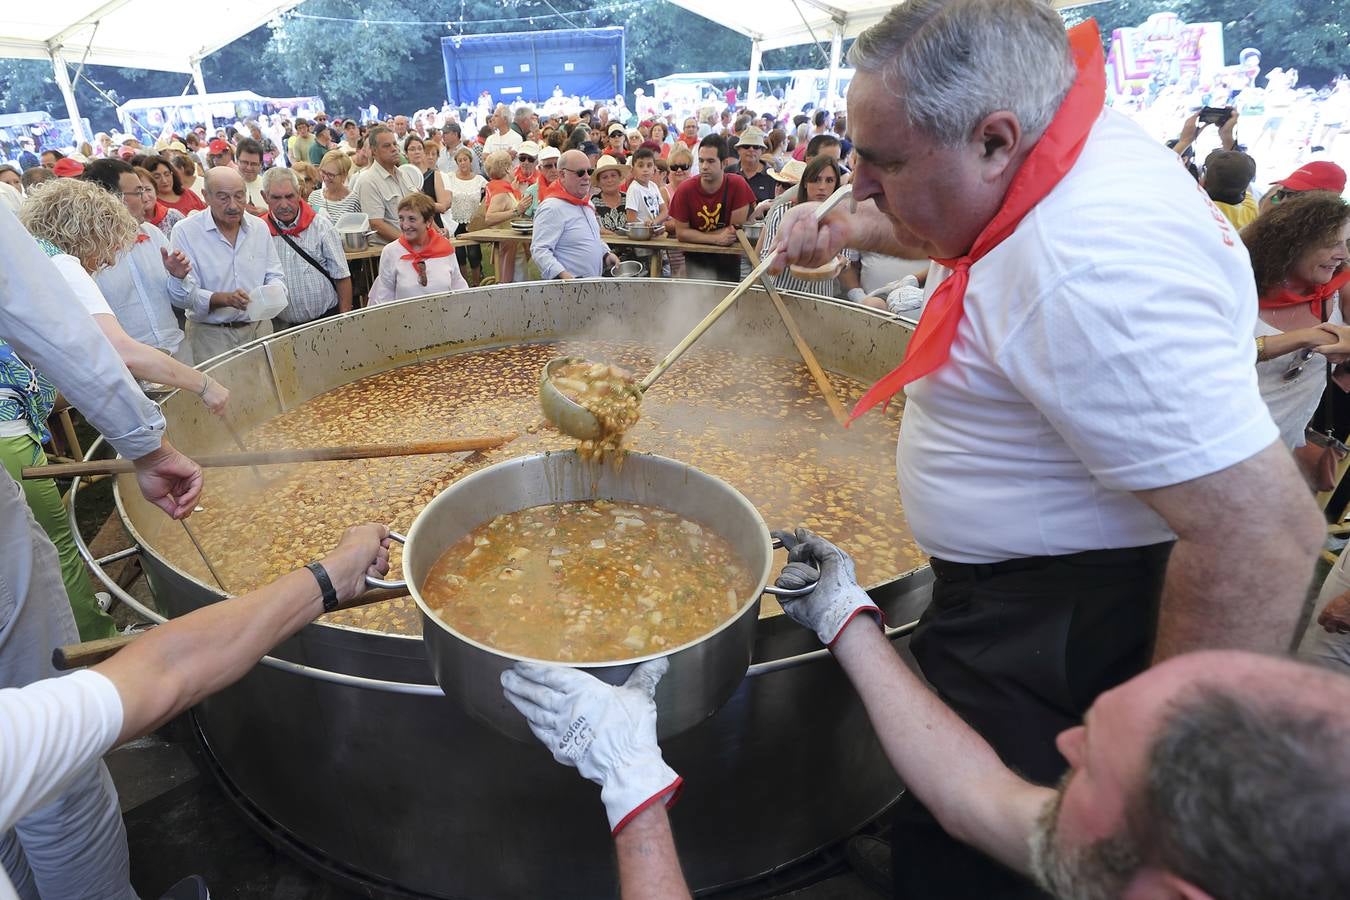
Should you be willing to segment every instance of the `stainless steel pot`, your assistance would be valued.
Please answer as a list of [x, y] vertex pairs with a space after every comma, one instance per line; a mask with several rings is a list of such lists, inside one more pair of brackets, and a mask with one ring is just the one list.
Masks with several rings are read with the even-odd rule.
[[764, 227], [764, 221], [755, 221], [746, 223], [741, 227], [747, 239], [753, 244], [759, 240]]
[[341, 231], [343, 248], [347, 252], [353, 252], [362, 251], [368, 249], [370, 232], [360, 231]]
[[629, 238], [635, 240], [647, 240], [651, 239], [653, 232], [651, 225], [646, 223], [636, 222], [631, 222], [626, 227], [626, 233]]
[[650, 454], [627, 454], [621, 467], [584, 461], [575, 452], [536, 454], [508, 460], [470, 474], [445, 489], [421, 511], [409, 532], [402, 565], [407, 582], [367, 578], [372, 587], [408, 588], [423, 615], [423, 637], [436, 679], [447, 696], [462, 703], [470, 714], [508, 736], [527, 742], [534, 740], [522, 716], [504, 700], [499, 676], [517, 661], [551, 662], [508, 653], [475, 640], [449, 626], [429, 607], [420, 589], [437, 560], [451, 545], [496, 516], [546, 504], [605, 498], [664, 508], [691, 519], [714, 525], [749, 569], [756, 583], [735, 614], [712, 632], [669, 651], [620, 660], [568, 663], [611, 684], [622, 684], [638, 663], [665, 656], [671, 666], [657, 687], [658, 738], [678, 735], [711, 716], [726, 702], [744, 676], [751, 659], [762, 592], [793, 596], [806, 591], [785, 592], [767, 584], [773, 560], [769, 532], [754, 506], [726, 482], [678, 461]]
[[609, 271], [609, 275], [616, 278], [639, 277], [643, 275], [645, 271], [645, 267], [642, 263], [635, 260], [625, 260], [612, 267]]

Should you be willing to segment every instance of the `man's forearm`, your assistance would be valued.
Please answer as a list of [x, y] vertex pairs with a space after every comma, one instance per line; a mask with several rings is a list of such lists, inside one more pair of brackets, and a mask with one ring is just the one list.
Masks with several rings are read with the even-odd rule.
[[124, 705], [124, 721], [119, 743], [143, 734], [244, 675], [267, 651], [322, 613], [321, 591], [313, 574], [299, 569], [256, 591], [209, 605], [153, 629], [95, 668], [116, 684]]
[[675, 898], [688, 898], [690, 894], [680, 867], [665, 806], [657, 801], [633, 818], [615, 837], [622, 900], [671, 900]]
[[369, 222], [372, 229], [389, 243], [398, 240], [402, 233], [387, 221], [382, 218], [376, 218], [372, 217]]
[[343, 313], [351, 311], [353, 302], [352, 291], [352, 282], [350, 277], [337, 280], [338, 310]]
[[1028, 840], [1038, 812], [1052, 792], [1025, 782], [1006, 767], [987, 743], [909, 670], [870, 616], [858, 616], [846, 627], [830, 649], [859, 694], [885, 752], [906, 786], [931, 810], [946, 831], [1018, 871], [1028, 872]]

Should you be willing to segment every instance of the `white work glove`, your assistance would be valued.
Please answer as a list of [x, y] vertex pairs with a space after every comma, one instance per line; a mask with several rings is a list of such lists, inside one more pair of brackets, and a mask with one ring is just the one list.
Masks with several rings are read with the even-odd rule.
[[622, 687], [611, 686], [582, 671], [561, 666], [519, 663], [502, 674], [501, 681], [507, 700], [525, 716], [531, 730], [560, 763], [574, 767], [585, 777], [599, 785], [612, 831], [615, 835], [638, 813], [660, 799], [669, 807], [674, 804], [683, 780], [664, 761], [656, 739], [657, 714], [653, 691], [670, 664], [664, 657], [638, 665]]
[[872, 292], [869, 296], [884, 298], [891, 313], [898, 314], [916, 310], [922, 308], [924, 301], [924, 291], [915, 275], [908, 275], [897, 281], [890, 283]]
[[775, 581], [777, 587], [794, 590], [815, 583], [815, 588], [809, 593], [793, 599], [779, 598], [784, 612], [801, 625], [814, 631], [825, 646], [831, 646], [847, 624], [862, 612], [874, 617], [878, 624], [884, 624], [883, 613], [857, 583], [853, 559], [838, 547], [807, 529], [798, 527], [794, 533], [772, 532], [789, 552], [789, 561]]

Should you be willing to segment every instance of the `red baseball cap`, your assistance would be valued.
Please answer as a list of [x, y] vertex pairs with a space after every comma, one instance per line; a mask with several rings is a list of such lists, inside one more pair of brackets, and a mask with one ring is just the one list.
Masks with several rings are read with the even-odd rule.
[[1326, 161], [1314, 161], [1304, 165], [1285, 178], [1274, 183], [1292, 191], [1328, 190], [1338, 194], [1344, 192], [1347, 181], [1346, 171], [1337, 164]]
[[82, 174], [84, 170], [84, 165], [77, 160], [66, 157], [56, 161], [53, 168], [53, 173], [59, 177], [76, 177]]
[[208, 152], [212, 155], [219, 155], [224, 153], [230, 149], [228, 144], [224, 139], [216, 138], [209, 142], [208, 147]]

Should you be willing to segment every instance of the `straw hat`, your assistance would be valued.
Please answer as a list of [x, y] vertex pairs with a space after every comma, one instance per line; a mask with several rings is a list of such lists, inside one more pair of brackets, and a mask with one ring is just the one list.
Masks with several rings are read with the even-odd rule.
[[753, 126], [748, 126], [742, 133], [737, 141], [737, 146], [756, 147], [762, 148], [766, 147], [765, 136], [763, 131]]
[[624, 164], [619, 163], [615, 158], [609, 155], [603, 155], [596, 164], [594, 174], [597, 184], [601, 174], [606, 171], [617, 170], [620, 174], [621, 180], [625, 180], [629, 177], [630, 171], [630, 167]]
[[804, 162], [793, 159], [787, 162], [780, 171], [768, 170], [770, 177], [784, 184], [798, 184], [806, 166]]

